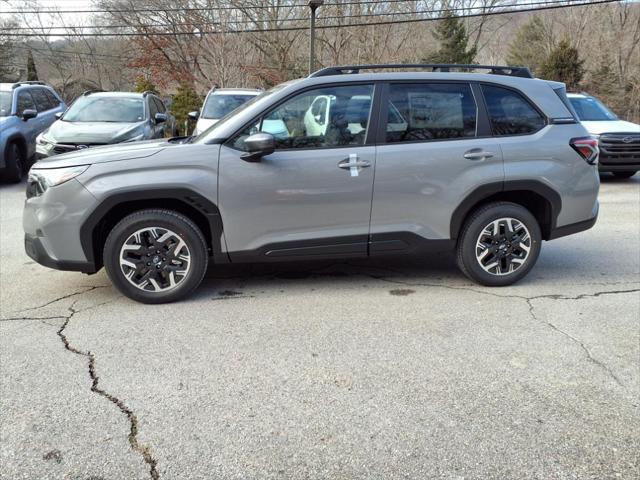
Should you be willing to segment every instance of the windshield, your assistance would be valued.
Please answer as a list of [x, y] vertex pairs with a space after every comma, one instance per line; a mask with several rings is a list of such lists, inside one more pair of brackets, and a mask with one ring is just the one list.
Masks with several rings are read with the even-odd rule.
[[205, 119], [220, 119], [257, 95], [241, 94], [215, 94], [215, 93], [208, 96], [204, 106], [201, 117]]
[[12, 92], [8, 91], [0, 91], [0, 117], [5, 117], [11, 115]]
[[276, 86], [254, 97], [250, 100], [240, 105], [237, 109], [233, 110], [223, 117], [216, 123], [201, 133], [190, 140], [195, 143], [206, 143], [211, 140], [216, 139], [216, 131], [220, 129], [231, 119], [256, 103], [257, 103], [270, 96], [276, 92], [295, 81], [289, 81]]
[[593, 97], [571, 97], [569, 99], [581, 121], [613, 121], [619, 118], [597, 99]]
[[71, 122], [109, 122], [130, 123], [139, 122], [144, 120], [144, 110], [142, 98], [110, 97], [96, 97], [88, 96], [78, 98], [64, 115], [63, 120]]

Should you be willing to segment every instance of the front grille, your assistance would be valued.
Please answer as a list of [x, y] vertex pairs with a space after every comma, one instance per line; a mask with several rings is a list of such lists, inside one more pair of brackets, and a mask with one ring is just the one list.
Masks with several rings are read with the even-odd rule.
[[607, 164], [635, 164], [640, 163], [640, 133], [616, 133], [612, 134], [602, 134], [599, 139], [600, 157], [600, 162]]
[[104, 145], [102, 144], [91, 144], [73, 143], [68, 144], [55, 144], [53, 150], [54, 153], [59, 154], [71, 152], [88, 148], [94, 146]]

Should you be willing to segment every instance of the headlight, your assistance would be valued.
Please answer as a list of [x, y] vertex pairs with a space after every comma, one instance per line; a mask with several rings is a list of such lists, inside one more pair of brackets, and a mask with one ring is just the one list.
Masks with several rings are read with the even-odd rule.
[[48, 188], [62, 184], [78, 176], [88, 169], [90, 165], [81, 165], [70, 167], [45, 169], [39, 168], [33, 168], [29, 171], [28, 182], [28, 190], [33, 194], [30, 196], [35, 196], [40, 195], [45, 192]]
[[55, 142], [52, 141], [44, 136], [44, 133], [41, 134], [36, 137], [36, 143], [43, 146], [50, 145], [54, 144]]

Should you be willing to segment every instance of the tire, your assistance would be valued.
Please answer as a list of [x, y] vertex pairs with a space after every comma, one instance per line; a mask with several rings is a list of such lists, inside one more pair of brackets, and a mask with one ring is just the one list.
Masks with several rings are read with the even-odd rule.
[[[509, 202], [495, 202], [483, 206], [471, 213], [464, 224], [458, 240], [456, 260], [459, 268], [470, 279], [480, 284], [488, 286], [504, 286], [513, 284], [523, 278], [534, 266], [540, 253], [541, 243], [541, 230], [536, 218], [525, 208], [517, 204]], [[510, 230], [513, 235], [511, 239], [507, 238]], [[494, 268], [488, 268], [495, 264]]]
[[5, 181], [12, 183], [17, 183], [22, 180], [24, 173], [24, 159], [18, 144], [13, 142], [6, 147], [5, 156], [5, 168], [2, 176]]
[[187, 296], [200, 285], [207, 269], [208, 257], [206, 240], [197, 226], [186, 216], [172, 210], [148, 209], [133, 213], [122, 219], [110, 232], [104, 246], [103, 256], [106, 272], [117, 289], [128, 297], [141, 303], [156, 304], [174, 302]]
[[613, 174], [616, 178], [625, 179], [631, 178], [633, 176], [638, 172], [634, 171], [618, 171], [616, 172], [612, 172]]

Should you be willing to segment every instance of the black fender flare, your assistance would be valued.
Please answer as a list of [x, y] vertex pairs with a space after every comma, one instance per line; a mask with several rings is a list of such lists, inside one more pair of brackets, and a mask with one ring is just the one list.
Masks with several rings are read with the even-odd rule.
[[199, 212], [206, 220], [208, 224], [211, 243], [211, 252], [214, 260], [221, 263], [227, 261], [227, 256], [222, 250], [222, 241], [223, 229], [221, 216], [218, 206], [202, 195], [192, 190], [185, 188], [146, 188], [142, 190], [134, 189], [130, 191], [119, 192], [109, 196], [102, 201], [85, 220], [80, 229], [80, 242], [87, 261], [98, 270], [97, 260], [100, 255], [96, 255], [94, 243], [94, 232], [96, 228], [109, 212], [119, 205], [136, 201], [159, 200], [178, 201]]
[[450, 224], [450, 239], [456, 239], [467, 216], [474, 206], [496, 194], [513, 191], [531, 191], [541, 196], [547, 200], [551, 207], [550, 230], [553, 231], [556, 227], [557, 218], [562, 208], [562, 201], [558, 192], [541, 181], [533, 180], [515, 180], [511, 181], [496, 182], [482, 185], [478, 187], [469, 194], [464, 199], [453, 212]]

